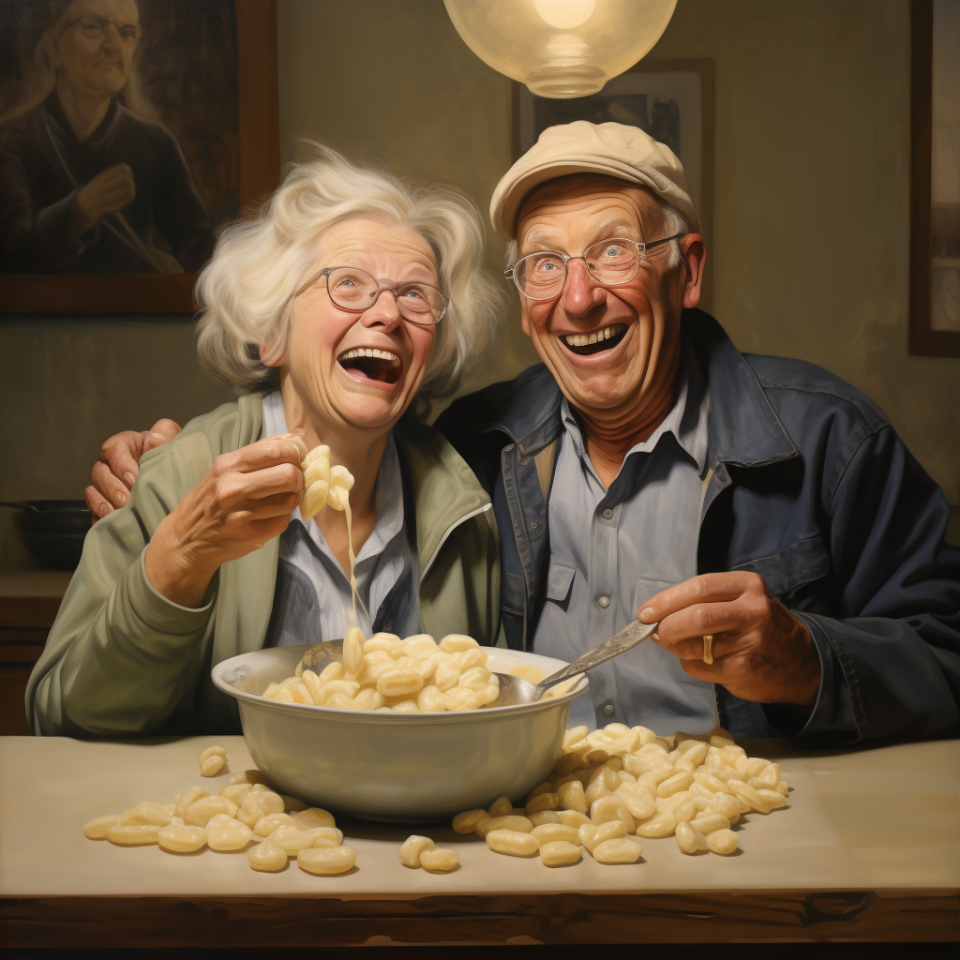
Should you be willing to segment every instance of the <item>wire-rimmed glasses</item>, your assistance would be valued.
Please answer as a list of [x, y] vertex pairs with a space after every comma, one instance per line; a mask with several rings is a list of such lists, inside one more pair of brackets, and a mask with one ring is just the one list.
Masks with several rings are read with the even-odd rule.
[[390, 286], [380, 283], [369, 273], [354, 267], [331, 267], [318, 272], [297, 290], [295, 297], [300, 295], [320, 278], [325, 277], [328, 296], [335, 305], [348, 311], [363, 312], [372, 307], [384, 291], [392, 293], [395, 297], [400, 315], [404, 320], [419, 325], [436, 325], [442, 319], [449, 304], [449, 298], [436, 287], [422, 282], [407, 283]]
[[138, 23], [120, 23], [112, 19], [91, 14], [84, 14], [64, 26], [63, 30], [68, 30], [79, 24], [80, 30], [85, 38], [94, 41], [100, 41], [111, 25], [116, 29], [119, 39], [124, 43], [131, 46], [137, 44], [142, 36], [142, 29]]
[[629, 282], [638, 275], [640, 263], [647, 250], [683, 237], [683, 233], [646, 243], [624, 238], [609, 238], [589, 245], [580, 256], [567, 256], [551, 251], [536, 252], [520, 259], [515, 265], [504, 272], [505, 277], [513, 280], [521, 294], [528, 299], [541, 301], [552, 299], [561, 293], [567, 274], [567, 264], [572, 260], [582, 259], [592, 277], [605, 286], [613, 286]]

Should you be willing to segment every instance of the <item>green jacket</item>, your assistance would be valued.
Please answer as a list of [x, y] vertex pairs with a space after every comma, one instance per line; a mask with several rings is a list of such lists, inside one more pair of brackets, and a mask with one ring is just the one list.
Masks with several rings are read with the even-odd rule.
[[[212, 602], [199, 611], [177, 606], [161, 598], [146, 581], [142, 556], [154, 529], [210, 470], [216, 457], [256, 441], [262, 432], [261, 394], [251, 394], [194, 420], [171, 443], [145, 455], [128, 504], [99, 521], [86, 536], [81, 564], [71, 581], [44, 650], [29, 679], [26, 696], [27, 716], [36, 734], [110, 737], [131, 735], [224, 733], [241, 731], [235, 702], [215, 688], [209, 676], [213, 666], [229, 657], [262, 648], [272, 608], [278, 562], [279, 537], [243, 558], [223, 564], [211, 586]], [[489, 498], [463, 460], [439, 433], [408, 416], [393, 431], [414, 504], [420, 573], [421, 616], [426, 631], [438, 637], [450, 632], [465, 633], [488, 645], [497, 642], [499, 600], [499, 546]]]

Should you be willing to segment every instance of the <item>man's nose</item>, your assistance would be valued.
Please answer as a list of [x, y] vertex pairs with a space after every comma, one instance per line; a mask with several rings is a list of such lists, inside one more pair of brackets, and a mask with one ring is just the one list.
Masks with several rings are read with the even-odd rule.
[[378, 326], [383, 328], [387, 332], [394, 330], [402, 321], [398, 303], [396, 291], [386, 288], [381, 288], [375, 303], [363, 313], [361, 320], [364, 326], [369, 327]]
[[560, 305], [566, 313], [574, 316], [587, 314], [597, 306], [604, 301], [604, 294], [597, 282], [590, 274], [583, 259], [577, 258], [567, 262], [567, 274], [560, 300]]

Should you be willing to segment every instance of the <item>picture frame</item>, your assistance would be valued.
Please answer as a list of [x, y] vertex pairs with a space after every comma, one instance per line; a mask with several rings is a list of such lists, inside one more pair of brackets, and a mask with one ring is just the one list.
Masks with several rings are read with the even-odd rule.
[[960, 126], [942, 122], [949, 113], [960, 115], [960, 86], [952, 82], [960, 73], [960, 69], [948, 56], [950, 45], [960, 50], [960, 8], [955, 4], [941, 5], [943, 0], [911, 0], [911, 149], [909, 355], [954, 358], [960, 357]]
[[[227, 221], [246, 214], [270, 195], [280, 181], [276, 0], [232, 0], [236, 33], [236, 130], [230, 132], [237, 144], [232, 175], [237, 197]], [[135, 314], [192, 314], [196, 309], [192, 291], [197, 277], [196, 269], [190, 272], [0, 273], [0, 313], [11, 314], [59, 313], [72, 315]], [[225, 221], [211, 216], [213, 233]]]
[[712, 272], [709, 258], [713, 237], [715, 105], [715, 65], [710, 59], [670, 59], [639, 62], [623, 74], [608, 82], [599, 94], [572, 100], [551, 100], [534, 96], [523, 84], [513, 82], [512, 139], [514, 160], [527, 150], [546, 126], [583, 119], [596, 123], [611, 121], [634, 123], [671, 147], [684, 165], [693, 202], [698, 211], [709, 255], [701, 292], [701, 308], [710, 311], [712, 304]]

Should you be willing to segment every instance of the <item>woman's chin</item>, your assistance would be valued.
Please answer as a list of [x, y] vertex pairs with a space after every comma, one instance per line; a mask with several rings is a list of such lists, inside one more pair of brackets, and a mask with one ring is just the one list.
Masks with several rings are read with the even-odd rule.
[[393, 425], [405, 411], [413, 396], [406, 389], [404, 376], [394, 383], [388, 383], [363, 376], [354, 371], [340, 369], [339, 409], [342, 417], [358, 428], [373, 428]]
[[360, 429], [372, 429], [386, 427], [392, 427], [406, 409], [406, 404], [400, 405], [396, 396], [379, 394], [381, 395], [357, 395], [346, 397], [338, 405], [340, 415], [345, 421]]

